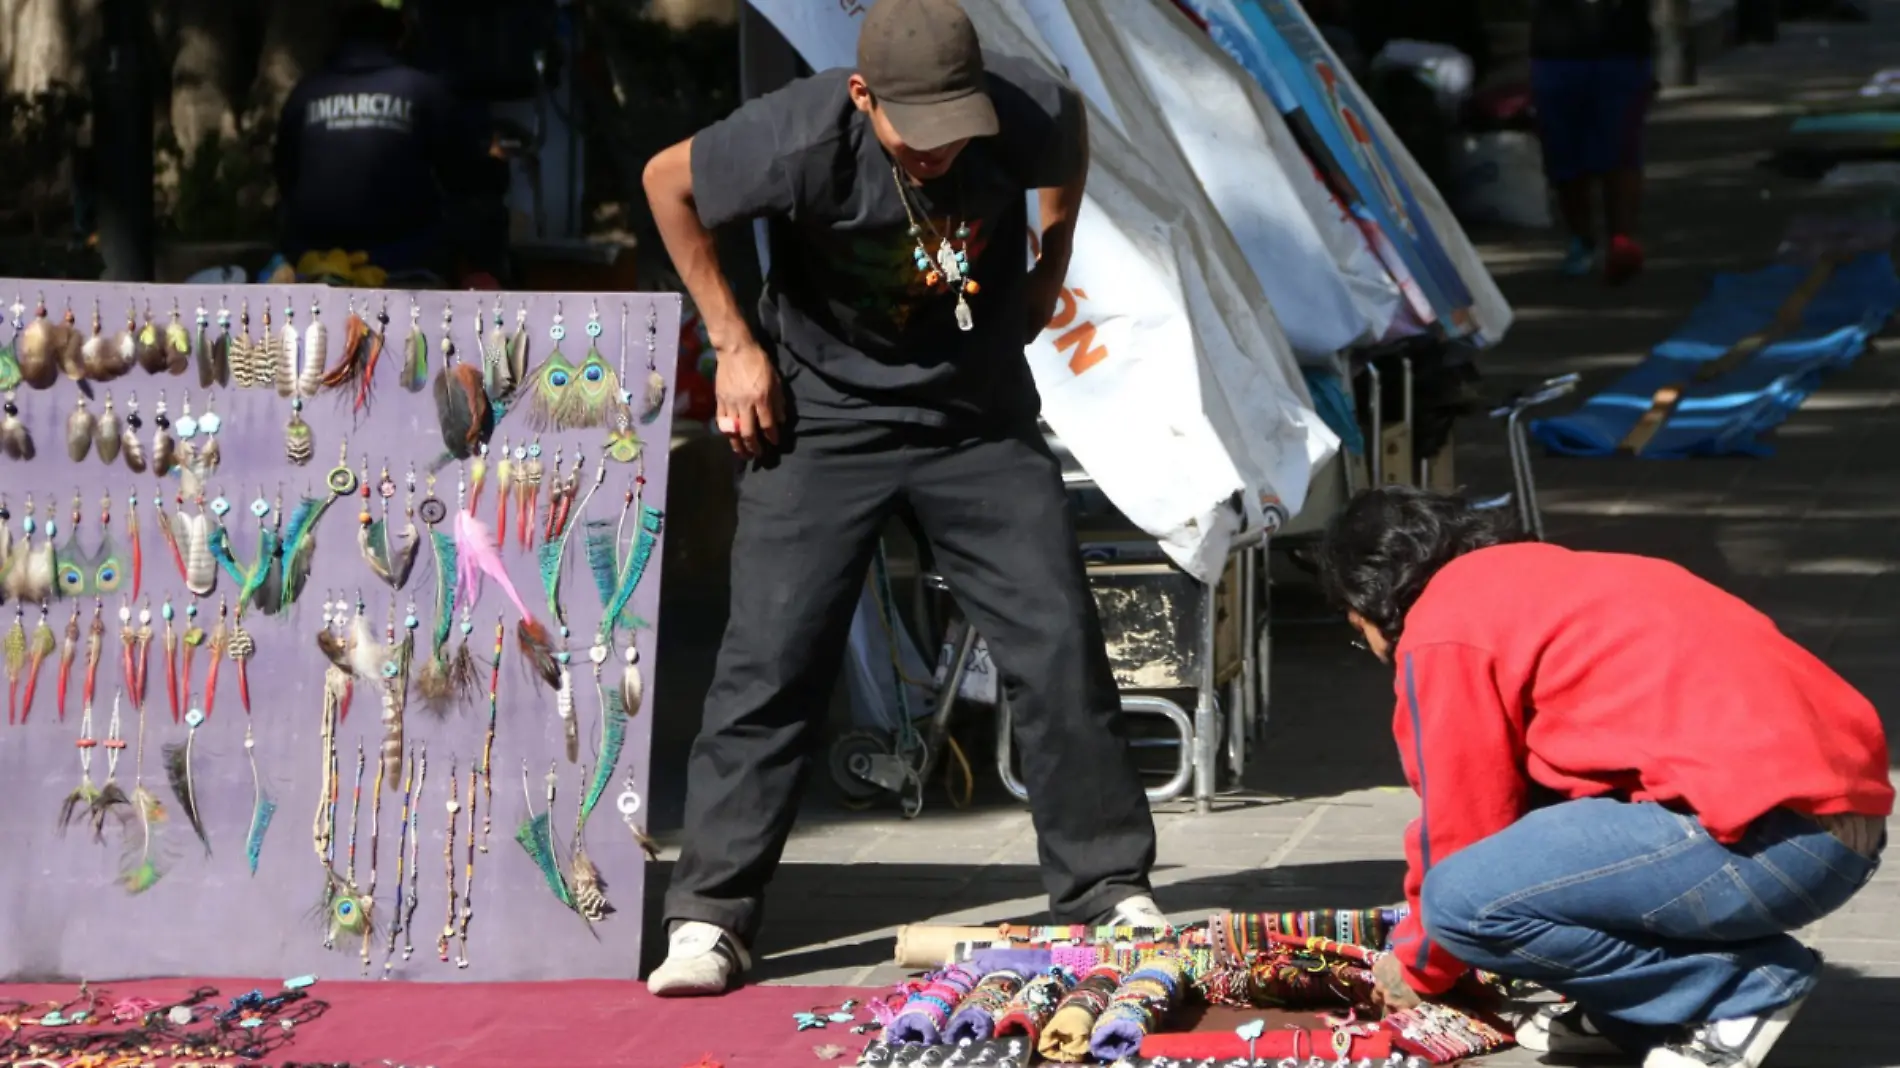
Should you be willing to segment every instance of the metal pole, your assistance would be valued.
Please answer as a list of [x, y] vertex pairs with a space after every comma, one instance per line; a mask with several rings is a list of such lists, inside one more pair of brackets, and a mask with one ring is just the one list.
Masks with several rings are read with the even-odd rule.
[[1194, 791], [1197, 811], [1203, 814], [1211, 812], [1218, 772], [1217, 745], [1221, 726], [1215, 655], [1218, 579], [1204, 587], [1200, 629], [1200, 676], [1195, 713], [1193, 748], [1194, 772]]
[[147, 90], [149, 59], [146, 43], [148, 8], [131, 0], [105, 0], [101, 7], [103, 31], [95, 80], [95, 105], [93, 111], [94, 150], [98, 180], [98, 234], [106, 281], [151, 281], [154, 276], [154, 142], [151, 98]]

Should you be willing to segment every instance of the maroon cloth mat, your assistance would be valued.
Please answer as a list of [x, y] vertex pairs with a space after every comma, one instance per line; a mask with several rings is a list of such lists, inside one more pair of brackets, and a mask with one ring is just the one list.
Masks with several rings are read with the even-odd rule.
[[[721, 998], [655, 999], [641, 983], [588, 980], [538, 983], [447, 983], [320, 981], [307, 991], [330, 1007], [321, 1019], [297, 1029], [295, 1041], [268, 1058], [269, 1062], [346, 1062], [379, 1068], [383, 1063], [444, 1068], [511, 1068], [558, 1064], [565, 1068], [695, 1068], [703, 1062], [730, 1068], [784, 1068], [798, 1065], [851, 1064], [874, 1035], [854, 1035], [848, 1023], [797, 1032], [794, 1013], [835, 1010], [847, 999], [862, 1003], [884, 991], [829, 987], [748, 986]], [[215, 987], [220, 1006], [256, 988], [273, 995], [283, 987], [280, 979], [190, 979], [92, 983], [107, 1002], [136, 996], [171, 1004], [199, 985]], [[76, 996], [77, 984], [0, 984], [0, 998], [65, 1003]], [[826, 1045], [842, 1047], [848, 1056], [823, 1062], [813, 1051]]]

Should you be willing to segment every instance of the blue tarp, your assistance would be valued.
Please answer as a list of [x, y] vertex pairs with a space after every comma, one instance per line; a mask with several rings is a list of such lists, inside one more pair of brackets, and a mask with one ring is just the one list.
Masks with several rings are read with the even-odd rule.
[[1806, 281], [1811, 268], [1780, 264], [1749, 273], [1716, 275], [1710, 292], [1675, 335], [1655, 347], [1649, 358], [1569, 415], [1533, 422], [1531, 433], [1553, 453], [1580, 456], [1610, 456], [1646, 411], [1659, 388], [1686, 384], [1684, 398], [1640, 455], [1645, 458], [1732, 455], [1766, 455], [1773, 450], [1759, 438], [1794, 412], [1828, 372], [1852, 362], [1900, 306], [1900, 282], [1888, 253], [1869, 253], [1839, 266], [1807, 305], [1798, 327], [1773, 341], [1738, 368], [1708, 382], [1693, 381], [1698, 365], [1720, 358], [1742, 340], [1768, 329], [1791, 294]]

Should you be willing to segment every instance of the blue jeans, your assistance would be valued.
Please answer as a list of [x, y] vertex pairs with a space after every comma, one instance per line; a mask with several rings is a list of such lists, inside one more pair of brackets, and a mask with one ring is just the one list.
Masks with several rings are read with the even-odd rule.
[[1715, 841], [1697, 820], [1654, 804], [1587, 798], [1536, 810], [1505, 830], [1448, 857], [1429, 871], [1421, 895], [1422, 919], [1428, 935], [1469, 966], [1533, 981], [1566, 996], [1604, 1023], [1662, 1027], [1751, 1016], [1775, 1010], [1807, 994], [1816, 981], [1820, 958], [1789, 934], [1837, 910], [1871, 879], [1879, 863], [1852, 850], [1811, 820], [1782, 809], [1760, 818], [1733, 847]]

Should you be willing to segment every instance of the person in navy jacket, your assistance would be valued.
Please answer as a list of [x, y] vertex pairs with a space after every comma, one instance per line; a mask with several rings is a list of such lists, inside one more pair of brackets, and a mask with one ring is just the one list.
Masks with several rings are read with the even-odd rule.
[[420, 269], [446, 274], [456, 257], [477, 258], [487, 253], [447, 240], [445, 220], [459, 201], [506, 192], [507, 165], [489, 154], [492, 137], [440, 78], [404, 62], [400, 55], [408, 27], [402, 12], [370, 0], [354, 0], [338, 18], [342, 39], [324, 67], [301, 80], [284, 104], [277, 133], [275, 167], [284, 230], [282, 251], [293, 263], [303, 252], [339, 249], [368, 252], [373, 263], [393, 272]]
[[1524, 1024], [1518, 1041], [1533, 1051], [1569, 1054], [1646, 1050], [1645, 1068], [1757, 1068], [1817, 982], [1820, 958], [1790, 934], [1842, 907], [1876, 872], [1895, 798], [1883, 725], [1869, 701], [1756, 609], [1673, 563], [1634, 555], [1586, 552], [1518, 540], [1500, 513], [1474, 510], [1459, 499], [1396, 486], [1362, 494], [1333, 522], [1320, 555], [1323, 582], [1372, 652], [1395, 668], [1394, 738], [1423, 812], [1406, 832], [1408, 916], [1376, 971], [1386, 1006], [1399, 1009], [1448, 991], [1472, 968], [1536, 982], [1570, 1000]]

